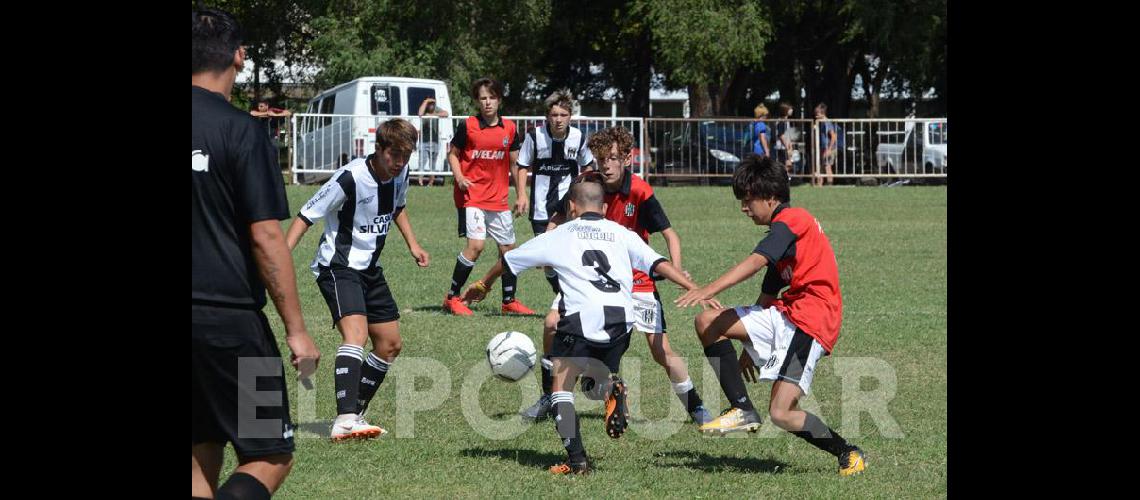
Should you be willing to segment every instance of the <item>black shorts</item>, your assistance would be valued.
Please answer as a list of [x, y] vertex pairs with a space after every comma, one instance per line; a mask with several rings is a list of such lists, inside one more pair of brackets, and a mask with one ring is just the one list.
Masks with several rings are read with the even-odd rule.
[[344, 267], [331, 267], [320, 266], [317, 284], [329, 308], [334, 324], [344, 317], [355, 314], [366, 315], [368, 324], [389, 322], [400, 319], [398, 308], [384, 277], [381, 266], [362, 271]]
[[775, 149], [775, 158], [781, 165], [785, 163], [789, 160], [788, 151], [785, 149]]
[[556, 332], [549, 355], [553, 358], [586, 358], [601, 361], [611, 373], [619, 373], [621, 359], [629, 346], [632, 329], [624, 334], [614, 338], [609, 343], [597, 343], [580, 336], [562, 332]]
[[293, 428], [291, 420], [282, 359], [266, 317], [261, 311], [199, 305], [192, 305], [192, 445], [210, 442], [223, 444], [231, 442], [240, 458], [293, 453], [294, 449]]
[[532, 231], [535, 236], [537, 236], [546, 232], [546, 229], [549, 222], [548, 220], [537, 221], [535, 220], [531, 220]]

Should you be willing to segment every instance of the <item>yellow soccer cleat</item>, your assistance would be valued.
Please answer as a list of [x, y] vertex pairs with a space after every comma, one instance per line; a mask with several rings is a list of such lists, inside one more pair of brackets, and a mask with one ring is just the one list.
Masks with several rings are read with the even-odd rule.
[[852, 447], [839, 457], [839, 474], [842, 476], [850, 476], [861, 473], [866, 467], [866, 457], [863, 451], [856, 447]]
[[760, 428], [762, 421], [755, 411], [746, 411], [735, 407], [727, 410], [715, 419], [699, 427], [701, 433], [713, 435], [724, 435], [728, 433], [739, 432], [756, 432]]

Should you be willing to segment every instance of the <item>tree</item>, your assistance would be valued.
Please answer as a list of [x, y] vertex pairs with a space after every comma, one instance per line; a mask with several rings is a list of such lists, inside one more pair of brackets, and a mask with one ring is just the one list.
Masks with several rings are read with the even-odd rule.
[[650, 1], [638, 2], [650, 26], [657, 69], [667, 75], [667, 84], [671, 86], [686, 86], [689, 91], [691, 116], [705, 116], [732, 113], [744, 92], [744, 80], [748, 75], [748, 69], [760, 69], [763, 62], [764, 49], [771, 36], [771, 28], [764, 8], [754, 2], [743, 0], [720, 1], [708, 0], [682, 0]]
[[503, 102], [506, 113], [525, 106], [523, 94], [539, 55], [530, 46], [549, 22], [550, 10], [548, 2], [537, 0], [512, 1], [502, 0], [415, 1], [407, 0], [353, 1], [334, 1], [327, 14], [313, 21], [313, 28], [317, 34], [312, 45], [313, 54], [322, 62], [323, 70], [316, 77], [317, 86], [325, 87], [367, 75], [392, 75], [441, 79], [446, 81], [453, 98], [453, 114], [470, 114], [476, 111], [472, 100], [468, 99], [470, 83], [479, 77], [490, 76], [502, 81], [508, 90]]
[[[307, 49], [313, 38], [309, 25], [313, 18], [322, 14], [327, 6], [329, 0], [219, 0], [209, 4], [231, 13], [242, 27], [245, 44], [247, 48], [247, 63], [252, 65], [253, 80], [251, 84], [255, 99], [261, 99], [266, 85], [275, 94], [282, 94], [282, 81], [289, 75], [273, 66], [271, 61], [280, 58], [286, 68], [313, 63]], [[267, 66], [273, 69], [267, 73], [268, 81], [261, 82], [261, 70]], [[195, 8], [204, 3], [199, 0], [194, 2]]]
[[844, 8], [852, 14], [852, 23], [845, 38], [866, 52], [865, 56], [857, 60], [855, 68], [861, 78], [864, 91], [870, 103], [869, 117], [877, 117], [880, 97], [887, 83], [916, 97], [922, 96], [929, 88], [934, 87], [939, 95], [944, 94], [944, 77], [940, 85], [937, 81], [939, 68], [945, 75], [945, 0], [911, 0], [901, 1], [875, 0], [852, 1]]

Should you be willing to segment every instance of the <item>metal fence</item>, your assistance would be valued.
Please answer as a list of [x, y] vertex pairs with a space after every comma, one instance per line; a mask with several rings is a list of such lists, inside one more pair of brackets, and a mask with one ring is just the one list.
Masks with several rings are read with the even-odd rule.
[[[873, 177], [882, 178], [899, 177], [914, 178], [947, 177], [947, 167], [948, 127], [946, 118], [910, 118], [906, 119], [837, 119], [814, 123], [814, 137], [821, 138], [813, 144], [816, 176], [827, 177], [828, 158], [822, 153], [826, 149], [834, 149], [834, 161], [831, 167], [833, 177]], [[828, 148], [829, 128], [836, 133], [837, 143], [840, 132], [845, 137], [840, 147]]]
[[[945, 118], [911, 119], [767, 120], [769, 153], [787, 166], [790, 176], [818, 183], [830, 179], [947, 177], [948, 124]], [[633, 171], [644, 178], [658, 178], [663, 182], [688, 179], [704, 183], [726, 183], [744, 156], [754, 151], [756, 120], [741, 118], [702, 119], [618, 117], [575, 117], [570, 123], [588, 135], [609, 126], [624, 126], [634, 136]], [[380, 122], [395, 116], [308, 114], [295, 114], [290, 124], [291, 169], [294, 182], [321, 182], [343, 164], [374, 151], [375, 131]], [[411, 122], [420, 133], [420, 140], [409, 161], [411, 173], [452, 176], [446, 155], [456, 126], [465, 116], [440, 118], [436, 117], [398, 116]], [[545, 125], [545, 116], [507, 116], [518, 124], [520, 134]]]
[[[375, 131], [381, 122], [393, 118], [401, 118], [409, 121], [420, 133], [420, 139], [409, 160], [411, 174], [423, 174], [451, 176], [452, 172], [447, 162], [447, 152], [457, 124], [469, 117], [463, 116], [441, 118], [433, 117], [314, 114], [300, 113], [293, 116], [293, 123], [291, 167], [294, 182], [320, 182], [329, 177], [336, 169], [354, 159], [368, 155], [375, 150]], [[588, 136], [597, 131], [610, 126], [623, 126], [633, 134], [635, 146], [633, 168], [638, 175], [644, 175], [644, 156], [642, 151], [644, 120], [640, 118], [618, 117], [579, 117], [571, 119], [570, 125], [578, 128]], [[515, 121], [521, 134], [545, 125], [545, 116], [509, 116], [505, 118]]]
[[[754, 152], [756, 137], [753, 131], [757, 120], [724, 118], [713, 119], [649, 118], [646, 124], [651, 157], [648, 161], [650, 177], [659, 177], [666, 182], [672, 179], [694, 179], [702, 182], [727, 183], [738, 165], [745, 155]], [[807, 176], [804, 165], [811, 165], [808, 155], [811, 150], [805, 146], [806, 130], [810, 130], [812, 120], [765, 120], [769, 128], [768, 141], [769, 154], [787, 163], [793, 175]], [[778, 125], [788, 142], [776, 141], [774, 132]]]

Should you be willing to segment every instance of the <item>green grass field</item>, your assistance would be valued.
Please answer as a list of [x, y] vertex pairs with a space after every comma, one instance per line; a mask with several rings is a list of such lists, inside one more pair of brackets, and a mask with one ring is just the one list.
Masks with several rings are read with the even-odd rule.
[[[392, 432], [379, 440], [334, 444], [327, 440], [328, 426], [335, 414], [332, 365], [339, 338], [308, 267], [320, 236], [321, 222], [311, 229], [294, 255], [305, 320], [323, 355], [312, 393], [300, 388], [288, 367], [293, 420], [299, 426], [294, 470], [278, 493], [281, 498], [372, 498], [385, 496], [458, 497], [735, 497], [945, 497], [947, 444], [946, 309], [947, 215], [946, 187], [868, 188], [792, 188], [793, 205], [807, 208], [819, 219], [837, 254], [844, 304], [844, 322], [835, 352], [818, 363], [812, 394], [803, 405], [868, 453], [868, 471], [851, 479], [838, 477], [835, 458], [776, 428], [766, 418], [770, 384], [747, 385], [766, 422], [761, 432], [740, 437], [710, 438], [700, 436], [673, 395], [664, 371], [653, 362], [642, 334], [636, 334], [623, 362], [623, 374], [631, 386], [631, 429], [618, 441], [604, 435], [601, 404], [576, 395], [586, 449], [595, 462], [596, 473], [583, 477], [552, 477], [545, 468], [564, 459], [564, 451], [550, 421], [523, 425], [515, 414], [538, 397], [537, 372], [520, 385], [487, 378], [484, 347], [493, 334], [510, 329], [525, 332], [540, 346], [542, 318], [499, 316], [499, 284], [471, 319], [443, 315], [440, 308], [462, 240], [458, 238], [450, 187], [416, 188], [408, 194], [408, 210], [419, 241], [432, 256], [429, 269], [416, 268], [394, 224], [381, 260], [400, 309], [404, 349], [369, 410], [369, 420]], [[728, 187], [658, 187], [657, 193], [683, 243], [684, 266], [700, 284], [710, 282], [749, 253], [766, 231], [743, 216]], [[665, 282], [661, 288], [673, 349], [686, 359], [692, 377], [711, 412], [727, 407], [695, 336], [691, 322], [700, 308], [678, 309], [671, 304], [680, 292]], [[552, 296], [540, 270], [520, 276], [518, 297], [534, 310], [546, 311]], [[861, 391], [892, 390], [893, 399], [878, 398], [894, 422], [883, 423], [872, 413], [854, 411]], [[725, 305], [751, 304], [758, 294], [762, 273], [718, 296]], [[287, 187], [293, 213], [316, 191], [315, 185]], [[266, 310], [283, 352], [287, 354], [280, 321], [270, 305]], [[471, 276], [474, 280], [490, 266], [496, 254], [489, 246]], [[852, 379], [853, 366], [878, 367], [877, 378]], [[515, 221], [520, 243], [532, 236], [528, 222], [522, 217]], [[651, 246], [668, 256], [662, 237], [651, 237]], [[226, 472], [234, 467], [232, 448], [227, 448]], [[430, 409], [397, 411], [397, 398], [406, 406]]]

